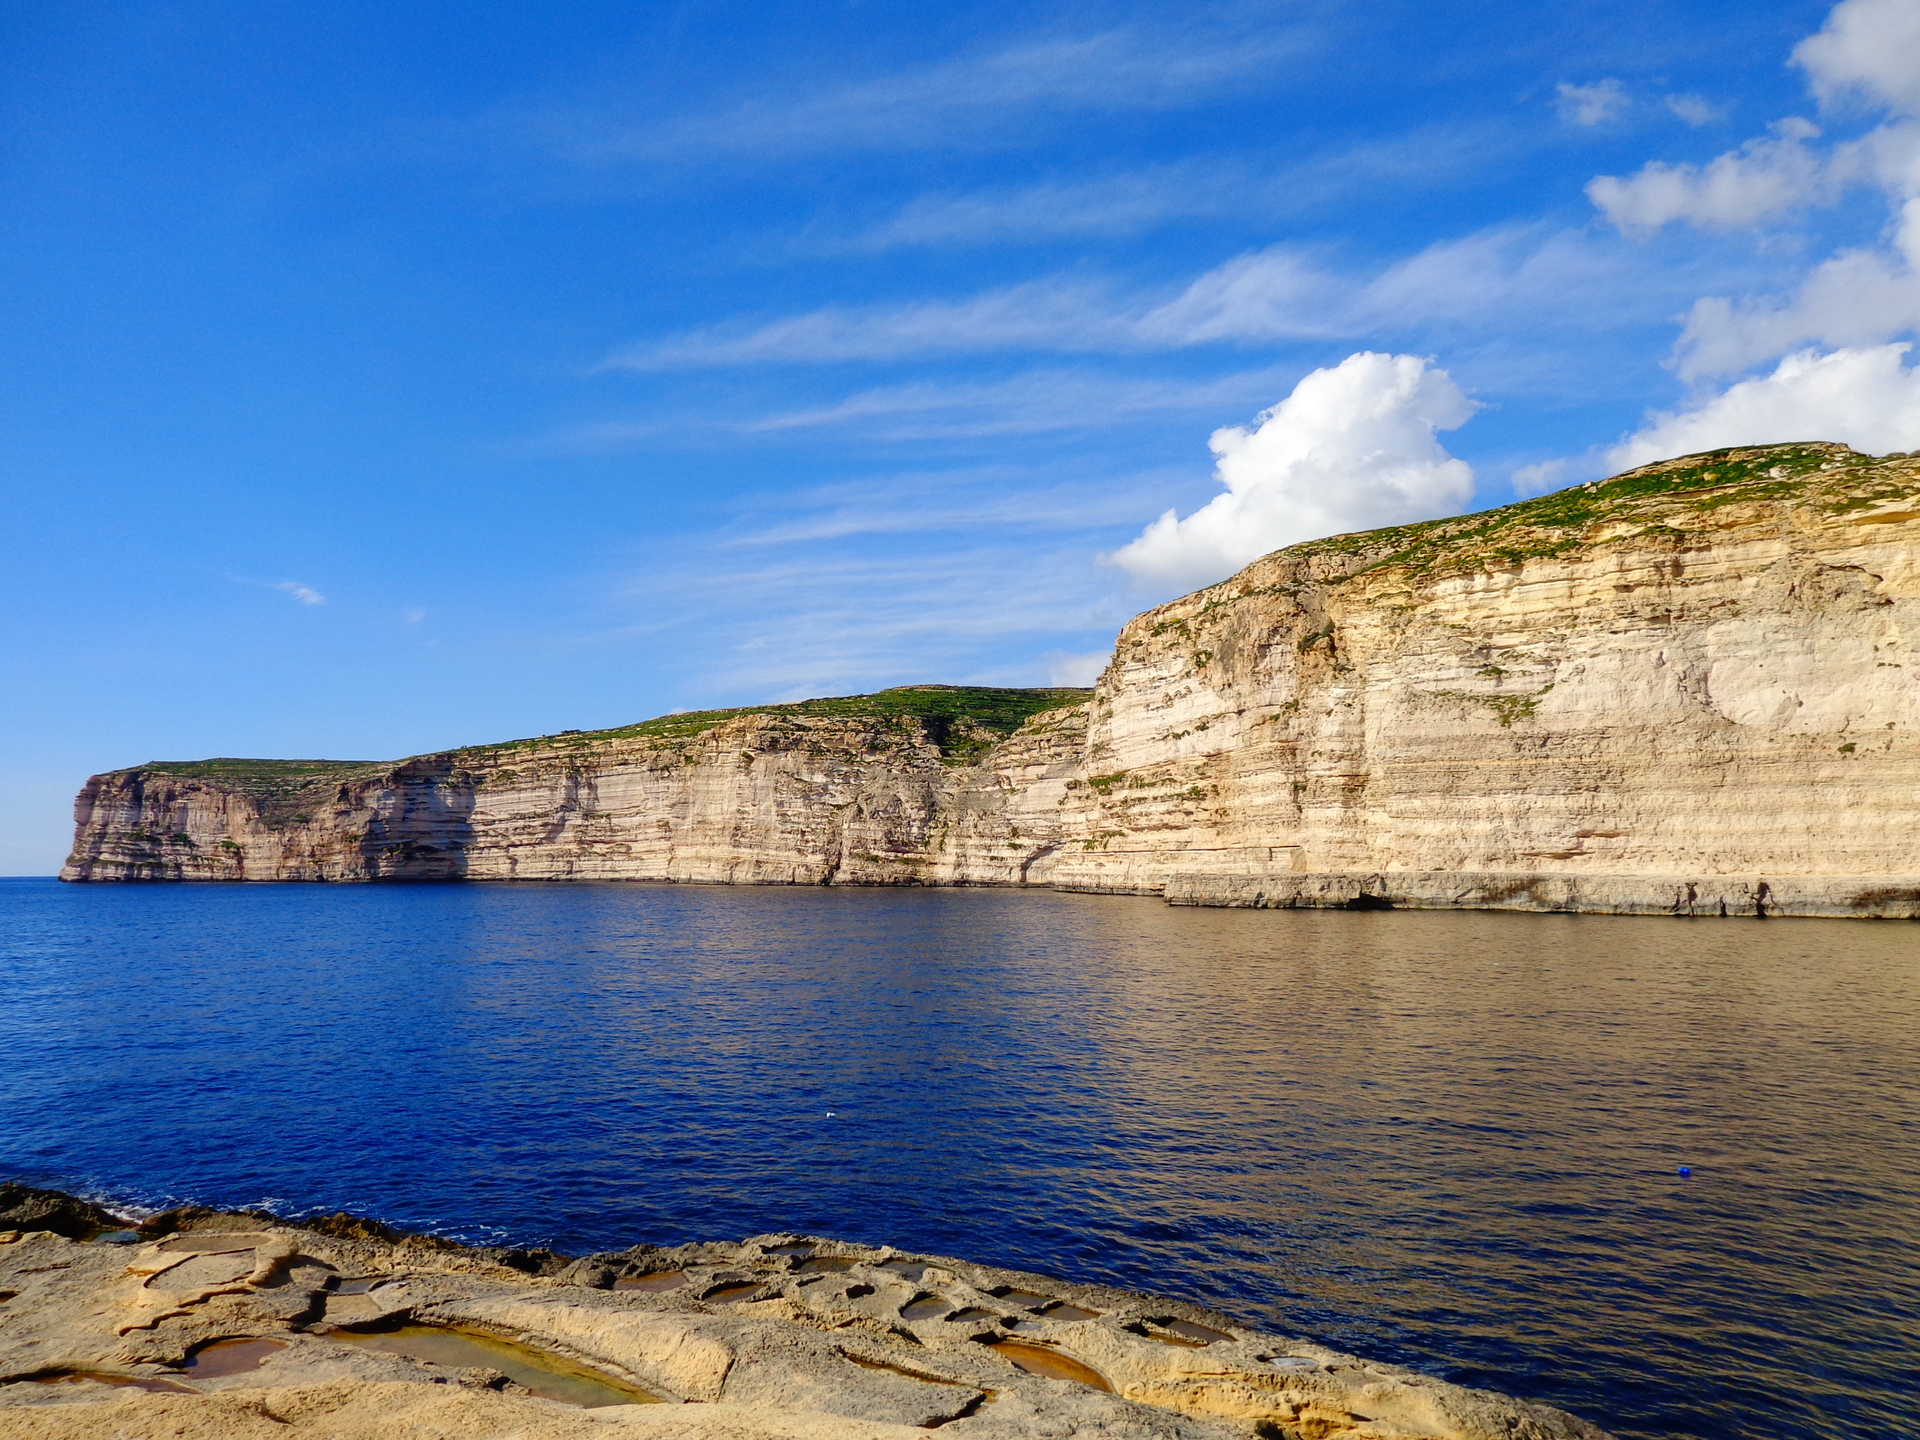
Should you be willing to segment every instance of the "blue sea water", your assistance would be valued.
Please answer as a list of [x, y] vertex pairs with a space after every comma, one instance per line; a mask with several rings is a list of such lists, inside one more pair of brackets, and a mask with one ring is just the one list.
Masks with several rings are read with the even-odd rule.
[[1920, 1434], [1920, 926], [1886, 923], [1181, 910], [1149, 900], [1020, 892], [597, 886], [76, 886], [0, 880], [0, 1175], [137, 1204], [263, 1205], [289, 1214], [343, 1208], [465, 1239], [589, 1250], [789, 1229], [931, 1251], [1189, 1297], [1264, 1327], [1562, 1405], [1626, 1436], [1862, 1439]]

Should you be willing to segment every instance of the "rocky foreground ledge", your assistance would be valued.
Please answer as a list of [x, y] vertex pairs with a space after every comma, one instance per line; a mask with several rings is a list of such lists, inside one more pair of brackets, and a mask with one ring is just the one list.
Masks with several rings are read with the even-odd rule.
[[1604, 1432], [1563, 1412], [1250, 1330], [1194, 1305], [953, 1260], [787, 1234], [569, 1258], [542, 1250], [475, 1249], [345, 1216], [292, 1224], [258, 1212], [170, 1211], [133, 1225], [83, 1200], [0, 1183], [0, 1431], [13, 1440], [260, 1440], [493, 1437], [542, 1440], [627, 1434], [704, 1440], [897, 1440], [935, 1428], [959, 1437], [1111, 1437], [1115, 1440], [1210, 1440], [1254, 1436], [1302, 1440], [1606, 1440]]

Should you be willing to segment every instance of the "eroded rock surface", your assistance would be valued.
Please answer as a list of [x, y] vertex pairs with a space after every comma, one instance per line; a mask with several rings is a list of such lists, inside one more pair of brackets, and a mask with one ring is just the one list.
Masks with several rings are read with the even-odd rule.
[[364, 765], [268, 760], [152, 765], [95, 776], [80, 794], [69, 879], [622, 879], [811, 884], [1027, 884], [1165, 896], [1179, 903], [1273, 907], [1393, 905], [1711, 915], [1920, 916], [1911, 841], [1920, 813], [1920, 459], [1862, 456], [1840, 445], [1784, 445], [1692, 456], [1483, 514], [1317, 541], [1265, 556], [1232, 578], [1135, 618], [1093, 693], [898, 690], [871, 697], [687, 717]]
[[590, 1256], [472, 1250], [418, 1237], [283, 1225], [266, 1217], [197, 1211], [149, 1220], [137, 1245], [104, 1244], [39, 1230], [0, 1229], [0, 1432], [14, 1440], [307, 1437], [335, 1440], [508, 1435], [543, 1440], [621, 1433], [735, 1440], [894, 1439], [938, 1429], [958, 1437], [1142, 1440], [1348, 1440], [1605, 1440], [1603, 1432], [1564, 1413], [1247, 1329], [1192, 1305], [956, 1261], [791, 1235]]

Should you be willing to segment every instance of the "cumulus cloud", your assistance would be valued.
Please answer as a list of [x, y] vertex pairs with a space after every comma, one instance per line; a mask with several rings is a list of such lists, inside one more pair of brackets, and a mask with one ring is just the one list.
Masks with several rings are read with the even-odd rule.
[[288, 595], [300, 604], [308, 606], [318, 606], [326, 603], [326, 597], [315, 589], [303, 583], [290, 580], [272, 582], [271, 588]]
[[1184, 519], [1169, 508], [1134, 540], [1107, 558], [1140, 580], [1161, 587], [1192, 587], [1219, 580], [1259, 556], [1289, 543], [1351, 530], [1431, 518], [1458, 511], [1473, 495], [1473, 472], [1441, 446], [1436, 433], [1461, 426], [1477, 408], [1445, 372], [1424, 357], [1363, 352], [1305, 377], [1284, 401], [1259, 416], [1254, 426], [1221, 428], [1210, 440], [1223, 493]]
[[1717, 123], [1727, 118], [1725, 108], [1695, 94], [1674, 94], [1664, 97], [1664, 103], [1669, 112], [1688, 125], [1698, 128]]
[[1779, 363], [1766, 385], [1829, 383], [1852, 375], [1863, 381], [1882, 372], [1837, 365], [1808, 370], [1807, 352], [1864, 352], [1920, 334], [1920, 122], [1920, 7], [1911, 0], [1840, 0], [1820, 30], [1796, 48], [1794, 58], [1820, 102], [1830, 107], [1851, 99], [1880, 112], [1876, 124], [1850, 138], [1829, 142], [1810, 121], [1794, 117], [1704, 165], [1652, 162], [1630, 177], [1597, 176], [1586, 189], [1591, 200], [1622, 232], [1645, 234], [1676, 222], [1721, 229], [1769, 226], [1804, 230], [1810, 209], [1833, 205], [1861, 189], [1878, 190], [1889, 208], [1883, 232], [1817, 254], [1797, 277], [1768, 294], [1708, 295], [1693, 302], [1674, 348], [1673, 367], [1688, 382], [1732, 376]]
[[1809, 349], [1788, 356], [1768, 375], [1741, 381], [1687, 409], [1653, 416], [1647, 425], [1612, 449], [1606, 458], [1618, 471], [1678, 455], [1735, 445], [1824, 440], [1838, 441], [1873, 454], [1920, 446], [1920, 366], [1907, 364], [1907, 343], [1823, 352]]
[[1920, 114], [1920, 8], [1910, 0], [1843, 0], [1830, 13], [1822, 29], [1796, 47], [1793, 60], [1805, 70], [1817, 94], [1828, 103], [1856, 94], [1912, 114]]
[[1750, 226], [1823, 199], [1832, 184], [1822, 155], [1807, 144], [1821, 133], [1812, 123], [1796, 117], [1777, 122], [1771, 135], [1754, 139], [1703, 166], [1652, 162], [1630, 177], [1599, 176], [1585, 187], [1589, 199], [1622, 231], [1644, 231], [1683, 221], [1704, 227], [1735, 228]]
[[1560, 83], [1556, 88], [1555, 103], [1560, 117], [1565, 123], [1590, 128], [1610, 123], [1624, 114], [1631, 103], [1626, 91], [1619, 79], [1608, 78], [1589, 84]]
[[1858, 347], [1920, 330], [1920, 197], [1904, 203], [1887, 248], [1848, 249], [1820, 263], [1788, 295], [1740, 299], [1705, 297], [1693, 305], [1675, 349], [1676, 369], [1687, 379], [1736, 374], [1800, 346]]

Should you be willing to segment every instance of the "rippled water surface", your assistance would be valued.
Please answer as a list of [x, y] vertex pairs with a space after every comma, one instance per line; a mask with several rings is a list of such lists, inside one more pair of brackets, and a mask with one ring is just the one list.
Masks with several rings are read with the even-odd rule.
[[92, 887], [0, 881], [0, 1174], [153, 1206], [174, 1201], [354, 1210], [464, 1238], [590, 1249], [794, 1228], [1190, 1296], [1267, 1327], [1561, 1404], [1629, 1436], [1887, 1438], [1920, 1433], [1911, 1387], [1920, 1345], [1920, 926], [1889, 923], [1181, 910], [1148, 900], [1025, 893], [618, 886]]

